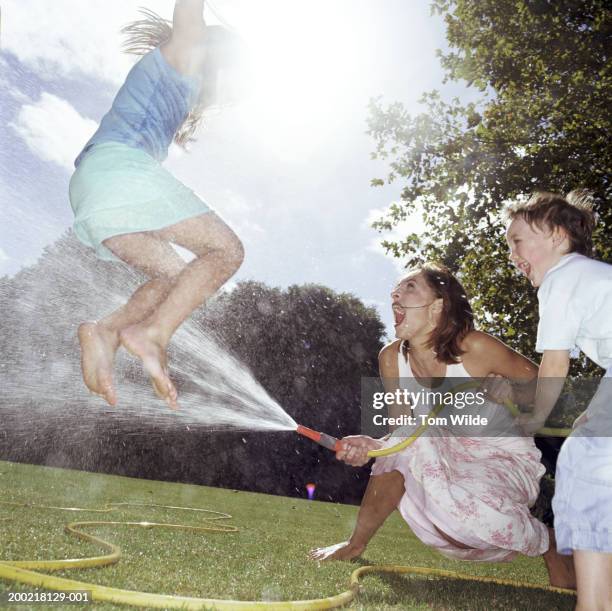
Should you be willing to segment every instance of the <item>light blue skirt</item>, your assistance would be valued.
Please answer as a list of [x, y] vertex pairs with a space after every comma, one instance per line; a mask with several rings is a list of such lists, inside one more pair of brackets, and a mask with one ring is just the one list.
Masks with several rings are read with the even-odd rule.
[[120, 143], [110, 142], [95, 145], [84, 157], [71, 178], [69, 190], [70, 201], [75, 217], [73, 229], [80, 241], [93, 248], [100, 259], [118, 260], [103, 244], [104, 240], [118, 235], [162, 229], [186, 219], [210, 212], [211, 208], [194, 193], [163, 168], [160, 163], [143, 151]]

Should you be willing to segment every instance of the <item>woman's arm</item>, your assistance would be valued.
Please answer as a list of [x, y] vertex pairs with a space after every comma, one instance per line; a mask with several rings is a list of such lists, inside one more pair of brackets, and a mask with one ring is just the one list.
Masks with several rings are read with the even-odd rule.
[[462, 358], [465, 368], [471, 376], [478, 378], [485, 378], [491, 376], [499, 376], [513, 382], [512, 387], [512, 398], [516, 403], [525, 404], [532, 404], [535, 396], [538, 369], [537, 365], [499, 340], [488, 334], [477, 331], [471, 331], [462, 342], [462, 348], [465, 352]]
[[[399, 388], [399, 378], [398, 355], [401, 342], [396, 340], [383, 348], [379, 354], [379, 374], [386, 392], [393, 392]], [[388, 406], [388, 416], [391, 418], [398, 418], [404, 415], [411, 415], [411, 410], [409, 406], [393, 404]], [[393, 425], [389, 425], [388, 429], [390, 433], [401, 427]]]
[[539, 375], [537, 365], [499, 340], [486, 333], [478, 331], [471, 331], [464, 340], [461, 347], [465, 352], [462, 356], [464, 366], [471, 376], [480, 378], [492, 375], [499, 375], [511, 380], [531, 381]]
[[[343, 438], [339, 449], [336, 453], [336, 458], [352, 466], [358, 467], [366, 464], [369, 460], [367, 454], [369, 450], [382, 448], [382, 441], [388, 439], [388, 435], [381, 440], [377, 440], [365, 435], [356, 435]], [[382, 381], [386, 391], [393, 391], [397, 386], [398, 378], [399, 374], [397, 362], [398, 348], [398, 342], [396, 341], [389, 344], [382, 349], [379, 354], [379, 370]], [[389, 415], [392, 415], [393, 407], [389, 409]]]

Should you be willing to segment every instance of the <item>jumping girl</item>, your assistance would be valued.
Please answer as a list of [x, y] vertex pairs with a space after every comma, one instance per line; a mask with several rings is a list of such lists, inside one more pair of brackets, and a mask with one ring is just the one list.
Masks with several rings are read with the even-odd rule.
[[[119, 259], [148, 276], [148, 281], [138, 288], [125, 305], [96, 322], [84, 322], [78, 330], [83, 378], [87, 387], [113, 405], [117, 402], [112, 373], [115, 354], [120, 344], [140, 360], [151, 377], [155, 392], [173, 408], [177, 408], [177, 391], [168, 374], [166, 349], [173, 334], [186, 318], [212, 295], [237, 271], [243, 259], [243, 246], [232, 230], [195, 194], [161, 166], [173, 139], [180, 144], [186, 144], [196, 127], [203, 111], [217, 101], [217, 81], [220, 71], [233, 67], [240, 53], [241, 40], [222, 26], [207, 26], [203, 18], [204, 0], [176, 0], [172, 25], [146, 10], [145, 17], [124, 29], [130, 37], [127, 50], [144, 55], [132, 68], [97, 130], [75, 161], [76, 170], [70, 182], [70, 201], [75, 215], [74, 230], [80, 240], [94, 249], [98, 257], [109, 260]], [[195, 258], [187, 265], [173, 248], [173, 243], [192, 252]]]

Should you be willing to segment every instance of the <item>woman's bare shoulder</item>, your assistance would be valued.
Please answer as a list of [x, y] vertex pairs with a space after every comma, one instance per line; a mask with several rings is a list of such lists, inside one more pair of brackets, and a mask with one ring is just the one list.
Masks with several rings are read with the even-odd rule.
[[398, 355], [400, 348], [401, 340], [394, 340], [382, 348], [379, 354], [379, 373], [382, 378], [397, 378], [399, 374], [398, 359]]
[[491, 372], [491, 366], [497, 359], [499, 348], [504, 346], [501, 342], [492, 336], [484, 332], [472, 330], [463, 338], [460, 344], [460, 348], [462, 352], [461, 359], [466, 370], [472, 377], [484, 377]]
[[399, 351], [402, 340], [397, 339], [387, 344], [380, 350], [379, 355], [379, 359], [397, 355]]
[[522, 371], [520, 377], [528, 377], [537, 375], [537, 366], [528, 359], [511, 348], [499, 339], [487, 333], [475, 330], [469, 332], [462, 341], [460, 346], [463, 352], [462, 359], [469, 373], [476, 377], [483, 377], [492, 373], [509, 377], [517, 376], [517, 371]]
[[394, 340], [382, 348], [379, 354], [379, 369], [382, 374], [394, 372], [397, 368], [397, 358], [400, 348], [401, 340]]
[[470, 330], [461, 341], [460, 348], [464, 353], [470, 353], [483, 354], [493, 346], [498, 346], [501, 342], [490, 334], [476, 330]]

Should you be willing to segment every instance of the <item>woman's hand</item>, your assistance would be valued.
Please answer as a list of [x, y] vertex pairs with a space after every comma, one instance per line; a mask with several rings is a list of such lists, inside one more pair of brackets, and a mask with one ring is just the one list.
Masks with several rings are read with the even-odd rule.
[[513, 401], [513, 389], [508, 379], [500, 375], [494, 374], [489, 374], [482, 384], [481, 389], [485, 392], [488, 399], [500, 404], [504, 404], [508, 401]]
[[341, 441], [341, 447], [336, 453], [336, 458], [352, 466], [357, 467], [362, 466], [370, 460], [367, 455], [368, 451], [382, 448], [383, 443], [379, 440], [374, 439], [368, 436], [360, 435], [344, 437]]

